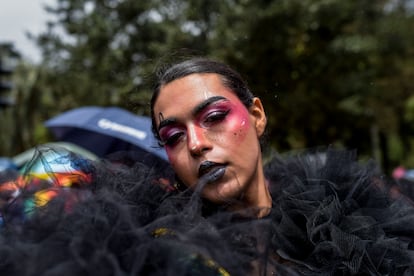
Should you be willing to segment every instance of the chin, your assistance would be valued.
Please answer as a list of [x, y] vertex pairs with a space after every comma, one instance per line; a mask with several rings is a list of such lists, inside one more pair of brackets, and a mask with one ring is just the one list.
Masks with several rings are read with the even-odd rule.
[[[242, 198], [243, 192], [241, 188], [238, 183], [217, 183], [214, 188], [212, 187], [208, 187], [214, 189], [209, 189], [204, 192], [203, 196], [210, 201], [217, 204], [227, 204], [233, 202], [240, 202], [241, 198]], [[231, 187], [234, 186], [236, 187]]]

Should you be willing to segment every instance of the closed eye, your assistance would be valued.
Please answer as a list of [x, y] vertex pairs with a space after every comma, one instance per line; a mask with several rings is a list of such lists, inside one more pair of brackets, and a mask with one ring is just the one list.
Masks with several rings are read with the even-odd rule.
[[203, 121], [202, 124], [206, 127], [211, 126], [222, 121], [226, 118], [230, 111], [230, 109], [227, 110], [220, 111], [216, 111], [218, 110], [208, 113], [207, 115]]
[[161, 144], [163, 146], [168, 146], [170, 147], [175, 145], [184, 134], [183, 132], [175, 132], [174, 134], [170, 135], [169, 136], [165, 138], [160, 138], [162, 139]]

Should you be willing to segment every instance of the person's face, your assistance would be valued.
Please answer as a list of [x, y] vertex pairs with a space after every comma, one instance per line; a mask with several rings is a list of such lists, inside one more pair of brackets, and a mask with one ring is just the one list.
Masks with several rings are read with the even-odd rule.
[[263, 134], [266, 123], [266, 118], [259, 98], [254, 98], [253, 106], [247, 109], [239, 99], [235, 93], [223, 85], [219, 75], [215, 74], [193, 74], [173, 81], [162, 87], [154, 108], [154, 114], [161, 141], [164, 145], [170, 162], [177, 175], [185, 185], [194, 189], [199, 180], [207, 182], [201, 194], [206, 198], [217, 203], [222, 203], [232, 199], [238, 199], [253, 185], [257, 185], [259, 181], [264, 181], [262, 173], [259, 137]]

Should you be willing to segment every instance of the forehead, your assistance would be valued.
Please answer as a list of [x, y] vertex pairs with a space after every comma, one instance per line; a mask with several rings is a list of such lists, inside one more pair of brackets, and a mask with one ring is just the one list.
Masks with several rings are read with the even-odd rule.
[[165, 118], [172, 117], [176, 117], [187, 112], [191, 112], [192, 107], [197, 105], [209, 98], [215, 96], [221, 96], [233, 101], [239, 101], [239, 100], [235, 93], [228, 88], [224, 86], [220, 76], [217, 74], [207, 73], [209, 74], [192, 74], [173, 81], [161, 87], [159, 96], [154, 106], [154, 114], [158, 114], [162, 113]]

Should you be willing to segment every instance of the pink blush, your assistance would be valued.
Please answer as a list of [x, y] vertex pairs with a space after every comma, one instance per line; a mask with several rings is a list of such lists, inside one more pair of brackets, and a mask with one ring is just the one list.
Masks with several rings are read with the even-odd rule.
[[228, 116], [227, 121], [228, 122], [227, 127], [226, 127], [228, 131], [232, 133], [232, 135], [238, 142], [242, 142], [246, 136], [248, 130], [250, 126], [249, 115], [249, 114], [244, 106], [236, 105], [235, 105], [230, 115]]

